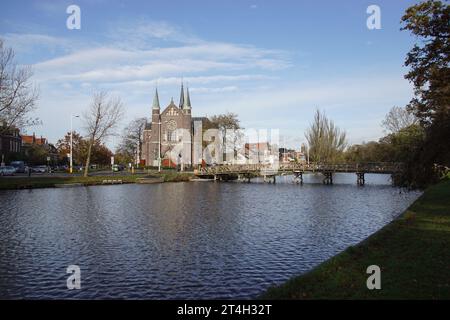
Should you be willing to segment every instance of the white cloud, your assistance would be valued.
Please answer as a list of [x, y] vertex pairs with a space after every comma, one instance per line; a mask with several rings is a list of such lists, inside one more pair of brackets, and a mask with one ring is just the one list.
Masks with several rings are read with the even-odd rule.
[[76, 52], [35, 64], [37, 77], [44, 81], [55, 80], [89, 81], [99, 82], [122, 81], [141, 80], [171, 76], [181, 76], [195, 73], [216, 72], [225, 72], [247, 70], [260, 70], [271, 71], [288, 67], [290, 63], [280, 51], [266, 50], [249, 46], [219, 43], [209, 43], [211, 44], [192, 45], [144, 50], [126, 50], [107, 47], [80, 50]]
[[[138, 24], [139, 33], [125, 25], [118, 27], [116, 36], [110, 34], [107, 41], [100, 45], [79, 41], [75, 44], [61, 38], [38, 34], [7, 34], [6, 38], [10, 44], [24, 52], [35, 52], [37, 46], [43, 46], [60, 53], [54, 57], [35, 63], [35, 79], [41, 84], [42, 94], [39, 103], [39, 117], [43, 119], [48, 137], [55, 142], [67, 129], [67, 121], [55, 121], [54, 117], [56, 113], [67, 120], [72, 112], [80, 113], [88, 105], [90, 94], [96, 89], [106, 89], [122, 96], [127, 109], [127, 120], [137, 116], [148, 116], [154, 86], [163, 87], [160, 91], [161, 105], [167, 103], [171, 95], [177, 95], [181, 78], [189, 84], [194, 115], [209, 115], [231, 111], [238, 113], [245, 127], [262, 127], [279, 128], [282, 135], [294, 137], [292, 141], [300, 141], [316, 107], [323, 109], [340, 125], [348, 130], [349, 136], [356, 137], [353, 143], [381, 136], [380, 120], [392, 105], [404, 105], [412, 95], [409, 85], [400, 75], [360, 76], [330, 79], [324, 82], [300, 82], [287, 78], [281, 78], [279, 71], [293, 66], [288, 52], [242, 44], [206, 41], [196, 38], [178, 27], [164, 22]], [[155, 46], [154, 40], [163, 41], [164, 45]], [[355, 123], [350, 119], [359, 119]]]
[[110, 26], [107, 37], [113, 41], [115, 45], [121, 48], [127, 48], [132, 47], [142, 49], [152, 47], [154, 40], [171, 41], [181, 43], [190, 43], [190, 44], [202, 42], [203, 41], [194, 35], [183, 30], [179, 27], [165, 21], [149, 21], [145, 19], [139, 19], [138, 21], [126, 22], [120, 22]]
[[11, 33], [7, 33], [0, 36], [0, 37], [4, 39], [7, 46], [14, 48], [15, 52], [22, 53], [24, 52], [27, 53], [34, 49], [35, 50], [40, 47], [44, 47], [48, 49], [60, 49], [64, 48], [64, 52], [72, 43], [65, 39], [51, 36], [43, 34], [34, 34], [30, 33], [26, 34]]
[[181, 77], [161, 77], [150, 80], [135, 80], [116, 82], [110, 82], [105, 84], [110, 87], [135, 88], [142, 88], [146, 89], [155, 87], [168, 86], [176, 86], [180, 85], [181, 80], [189, 86], [192, 85], [211, 85], [217, 83], [236, 83], [249, 82], [253, 84], [257, 81], [266, 81], [279, 79], [276, 77], [268, 76], [260, 74], [239, 74], [235, 75], [222, 75], [200, 76], [192, 76], [180, 78]]
[[195, 93], [212, 93], [227, 92], [231, 92], [239, 90], [237, 86], [227, 86], [225, 87], [212, 88], [210, 87], [194, 87], [190, 88], [190, 92]]

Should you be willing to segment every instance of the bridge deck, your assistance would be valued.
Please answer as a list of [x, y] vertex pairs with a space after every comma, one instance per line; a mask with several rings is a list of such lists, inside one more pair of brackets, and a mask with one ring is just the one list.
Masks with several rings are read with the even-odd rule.
[[225, 175], [253, 174], [258, 175], [277, 175], [285, 173], [304, 173], [308, 172], [331, 173], [364, 173], [387, 174], [391, 174], [399, 172], [402, 168], [402, 164], [396, 163], [356, 163], [354, 164], [282, 164], [278, 166], [278, 168], [265, 164], [228, 165], [222, 165], [203, 168], [200, 170], [196, 170], [195, 174], [198, 176]]

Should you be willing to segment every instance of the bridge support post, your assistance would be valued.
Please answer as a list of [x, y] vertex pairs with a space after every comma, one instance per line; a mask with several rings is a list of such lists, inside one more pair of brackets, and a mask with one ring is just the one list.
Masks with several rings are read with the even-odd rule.
[[357, 185], [359, 186], [363, 186], [365, 183], [365, 179], [364, 172], [356, 172], [357, 178]]
[[238, 175], [238, 180], [242, 182], [245, 182], [250, 183], [250, 181], [251, 175], [248, 173], [242, 173]]
[[303, 184], [303, 172], [299, 171], [294, 171], [294, 178], [293, 182], [299, 184]]
[[330, 185], [334, 184], [333, 183], [333, 179], [332, 172], [330, 171], [326, 171], [324, 172], [323, 173], [324, 177], [323, 182], [323, 184]]
[[243, 174], [238, 174], [238, 181], [250, 183], [251, 175], [252, 174], [241, 173]]

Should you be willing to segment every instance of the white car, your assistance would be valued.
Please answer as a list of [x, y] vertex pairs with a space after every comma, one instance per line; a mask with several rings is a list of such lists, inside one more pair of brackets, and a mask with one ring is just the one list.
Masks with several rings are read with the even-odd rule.
[[15, 174], [16, 173], [16, 169], [14, 167], [10, 166], [0, 166], [0, 176], [11, 176]]
[[48, 167], [46, 166], [40, 165], [42, 166], [35, 166], [31, 168], [32, 170], [32, 172], [37, 173], [44, 173], [48, 172]]

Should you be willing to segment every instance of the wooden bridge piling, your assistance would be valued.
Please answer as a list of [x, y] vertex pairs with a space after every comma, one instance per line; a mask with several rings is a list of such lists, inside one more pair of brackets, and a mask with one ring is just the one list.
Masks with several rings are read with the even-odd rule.
[[330, 185], [334, 184], [333, 183], [333, 176], [331, 171], [324, 171], [323, 174], [324, 175], [323, 184]]
[[263, 178], [264, 182], [271, 183], [275, 184], [276, 182], [276, 175], [264, 175]]
[[294, 177], [293, 182], [297, 184], [303, 184], [303, 172], [301, 171], [294, 171], [293, 174], [294, 172]]
[[357, 178], [357, 185], [360, 186], [364, 186], [365, 184], [365, 173], [363, 172], [356, 172]]

